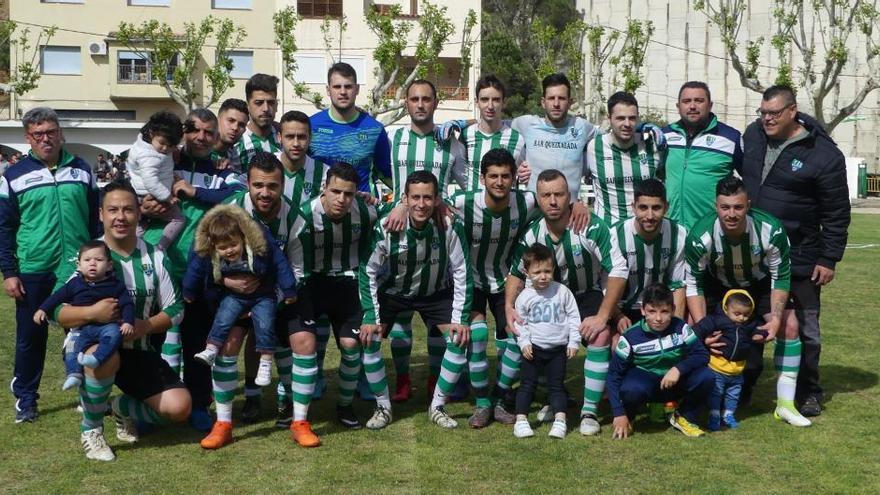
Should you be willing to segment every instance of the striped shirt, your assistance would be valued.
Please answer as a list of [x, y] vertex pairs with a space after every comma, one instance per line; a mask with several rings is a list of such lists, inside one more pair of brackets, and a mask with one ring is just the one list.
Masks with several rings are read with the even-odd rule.
[[249, 191], [242, 191], [229, 198], [225, 203], [234, 204], [242, 208], [271, 233], [281, 251], [285, 250], [289, 240], [293, 225], [296, 219], [297, 209], [291, 204], [286, 201], [282, 201], [279, 210], [273, 219], [267, 221], [258, 212], [255, 208], [251, 197]]
[[614, 225], [611, 230], [612, 242], [618, 246], [621, 253], [626, 259], [629, 271], [629, 276], [626, 290], [621, 306], [626, 309], [637, 309], [641, 308], [642, 290], [652, 283], [663, 283], [671, 290], [683, 288], [685, 284], [686, 268], [684, 257], [684, 249], [686, 237], [685, 229], [669, 219], [662, 219], [659, 235], [649, 242], [642, 238], [637, 232], [635, 218], [629, 218]]
[[654, 177], [661, 157], [654, 147], [653, 142], [645, 142], [640, 133], [636, 133], [636, 137], [632, 145], [627, 149], [621, 149], [614, 142], [614, 134], [609, 133], [598, 135], [588, 143], [586, 155], [588, 174], [592, 176], [592, 181], [595, 193], [594, 212], [609, 224], [614, 224], [630, 216], [630, 206], [634, 199], [634, 186], [641, 181]]
[[535, 196], [531, 192], [512, 190], [510, 198], [510, 205], [498, 214], [486, 206], [485, 191], [458, 192], [453, 198], [453, 205], [460, 213], [465, 232], [468, 237], [469, 255], [471, 260], [475, 287], [487, 293], [497, 293], [503, 290], [506, 277], [510, 270], [510, 262], [514, 248], [530, 224], [541, 213], [536, 209]]
[[[284, 168], [284, 179], [283, 196], [285, 200], [298, 208], [303, 203], [320, 195], [329, 167], [325, 164], [312, 158], [307, 155], [304, 165], [296, 172], [291, 172]], [[276, 155], [281, 161], [281, 156], [283, 152], [277, 152]]]
[[274, 153], [280, 151], [282, 147], [278, 137], [277, 124], [273, 123], [272, 131], [265, 137], [259, 136], [253, 132], [249, 125], [235, 146], [239, 158], [238, 161], [241, 173], [247, 173], [251, 161], [256, 153], [260, 151]]
[[371, 254], [368, 260], [360, 265], [359, 280], [361, 305], [364, 311], [363, 324], [378, 324], [380, 312], [378, 296], [380, 292], [407, 298], [417, 298], [426, 297], [452, 286], [453, 295], [451, 323], [468, 325], [473, 287], [472, 276], [463, 226], [460, 222], [454, 222], [445, 230], [439, 229], [433, 220], [429, 220], [426, 226], [419, 230], [409, 226], [401, 232], [387, 232], [378, 221], [373, 233]]
[[519, 133], [508, 126], [504, 126], [498, 131], [488, 136], [479, 130], [479, 124], [472, 124], [461, 131], [459, 138], [464, 147], [467, 165], [466, 180], [466, 190], [470, 191], [484, 189], [479, 182], [482, 158], [489, 150], [501, 148], [510, 152], [518, 165], [521, 161], [524, 147], [524, 141]]
[[393, 201], [398, 201], [402, 195], [406, 179], [410, 173], [419, 170], [428, 170], [437, 177], [442, 197], [445, 197], [450, 180], [454, 180], [460, 188], [465, 189], [465, 177], [466, 167], [464, 147], [458, 140], [451, 139], [444, 145], [437, 144], [432, 133], [423, 136], [415, 132], [409, 127], [401, 127], [390, 134]]
[[521, 257], [528, 247], [535, 243], [543, 244], [554, 252], [556, 268], [554, 275], [555, 280], [565, 285], [576, 295], [593, 290], [605, 290], [607, 277], [628, 279], [628, 267], [625, 259], [621, 254], [617, 245], [611, 241], [611, 233], [605, 222], [595, 215], [591, 215], [590, 222], [586, 229], [578, 235], [567, 228], [560, 239], [555, 241], [544, 219], [538, 219], [531, 224], [518, 245], [510, 274], [524, 280], [528, 278]]
[[[128, 256], [122, 256], [111, 249], [111, 259], [116, 277], [124, 281], [135, 304], [135, 319], [147, 320], [161, 311], [171, 318], [172, 326], [178, 326], [183, 318], [183, 300], [180, 295], [178, 288], [172, 281], [166, 259], [163, 252], [138, 239], [134, 251]], [[154, 350], [150, 344], [150, 335], [144, 335], [140, 339], [122, 342], [122, 348], [142, 350]]]
[[779, 220], [762, 210], [751, 208], [746, 217], [747, 226], [743, 237], [733, 243], [724, 233], [720, 219], [714, 212], [697, 222], [687, 237], [685, 255], [689, 268], [687, 276], [687, 297], [703, 295], [707, 276], [711, 276], [727, 288], [740, 288], [751, 287], [770, 276], [772, 289], [789, 291], [791, 276], [788, 239], [785, 230]]
[[292, 236], [288, 245], [288, 257], [291, 262], [295, 276], [301, 286], [312, 274], [321, 274], [330, 276], [356, 278], [361, 261], [365, 261], [369, 253], [372, 229], [378, 217], [376, 208], [367, 204], [361, 197], [355, 197], [348, 212], [341, 219], [335, 220], [326, 214], [320, 196], [302, 204], [292, 230]]

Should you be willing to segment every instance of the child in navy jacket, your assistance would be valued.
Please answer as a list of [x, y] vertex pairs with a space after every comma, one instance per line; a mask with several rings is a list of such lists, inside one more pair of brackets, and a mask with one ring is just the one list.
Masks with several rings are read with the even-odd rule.
[[[40, 324], [62, 304], [69, 304], [75, 306], [90, 306], [105, 298], [113, 298], [117, 299], [123, 323], [88, 324], [72, 330], [66, 342], [74, 344], [72, 350], [66, 346], [65, 363], [67, 376], [62, 388], [66, 390], [79, 386], [83, 379], [82, 366], [96, 368], [102, 364], [118, 349], [123, 336], [133, 333], [136, 308], [125, 284], [113, 275], [110, 251], [103, 241], [88, 241], [80, 247], [77, 263], [77, 273], [63, 286], [45, 300], [33, 317], [35, 323]], [[97, 343], [97, 347], [93, 354], [83, 354], [84, 349]]]
[[[256, 338], [256, 349], [261, 355], [255, 384], [262, 386], [269, 385], [271, 378], [271, 363], [276, 344], [274, 324], [276, 312], [276, 286], [281, 290], [285, 303], [292, 304], [295, 300], [296, 281], [289, 262], [268, 232], [262, 227], [243, 209], [234, 205], [219, 205], [210, 210], [199, 223], [195, 234], [194, 251], [191, 255], [183, 283], [183, 297], [188, 302], [192, 302], [206, 285], [206, 278], [220, 293], [220, 301], [213, 325], [209, 334], [205, 350], [196, 354], [195, 358], [204, 364], [212, 366], [219, 351], [225, 343], [231, 329], [239, 318], [250, 312]], [[248, 274], [256, 276], [261, 283], [253, 293], [243, 294], [227, 291], [223, 285], [223, 278], [236, 274]]]

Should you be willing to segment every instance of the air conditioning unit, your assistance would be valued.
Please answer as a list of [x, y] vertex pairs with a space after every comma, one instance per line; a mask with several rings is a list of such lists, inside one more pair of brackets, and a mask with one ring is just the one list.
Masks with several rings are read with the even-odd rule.
[[102, 40], [97, 40], [89, 42], [88, 47], [88, 51], [91, 56], [100, 56], [107, 55], [107, 44]]

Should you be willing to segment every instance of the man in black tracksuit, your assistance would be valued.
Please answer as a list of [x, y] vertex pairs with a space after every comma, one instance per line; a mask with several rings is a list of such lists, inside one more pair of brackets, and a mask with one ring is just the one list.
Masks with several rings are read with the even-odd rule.
[[[835, 264], [842, 259], [846, 244], [850, 213], [844, 156], [824, 129], [811, 117], [797, 111], [797, 105], [792, 88], [785, 86], [772, 86], [763, 93], [759, 119], [748, 126], [743, 136], [744, 155], [742, 173], [752, 206], [765, 210], [781, 220], [787, 231], [791, 246], [790, 252], [792, 269], [791, 297], [799, 322], [803, 351], [796, 396], [799, 409], [804, 416], [820, 415], [823, 395], [819, 382], [818, 367], [821, 347], [819, 329], [820, 289], [834, 278]], [[749, 358], [745, 374], [745, 389], [750, 391], [760, 373], [762, 346], [754, 346], [756, 350]]]

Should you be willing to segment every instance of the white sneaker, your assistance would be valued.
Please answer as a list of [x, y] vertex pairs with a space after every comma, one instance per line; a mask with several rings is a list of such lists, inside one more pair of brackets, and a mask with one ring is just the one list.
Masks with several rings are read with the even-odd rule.
[[194, 359], [204, 365], [209, 366], [213, 366], [217, 356], [217, 350], [213, 348], [209, 347], [204, 350], [194, 355]]
[[797, 427], [806, 427], [811, 426], [812, 422], [803, 416], [798, 411], [785, 407], [777, 406], [774, 412], [774, 417]]
[[534, 432], [529, 423], [528, 420], [522, 419], [524, 420], [517, 420], [514, 425], [513, 432], [516, 438], [526, 438], [534, 436]]
[[542, 407], [537, 413], [536, 417], [539, 422], [544, 423], [550, 422], [554, 420], [554, 415], [549, 404]]
[[139, 441], [139, 433], [135, 421], [120, 414], [118, 404], [119, 398], [117, 395], [111, 402], [111, 410], [116, 426], [116, 435], [118, 440], [128, 443], [133, 443]]
[[567, 424], [565, 420], [559, 419], [554, 420], [550, 429], [548, 435], [553, 438], [563, 439], [567, 433]]
[[81, 442], [87, 458], [92, 460], [109, 461], [115, 460], [115, 455], [107, 443], [103, 435], [103, 428], [96, 428], [81, 433]]
[[595, 415], [588, 413], [582, 415], [579, 430], [582, 435], [587, 436], [592, 436], [600, 434], [600, 425]]
[[442, 406], [438, 406], [429, 410], [429, 417], [432, 422], [445, 429], [453, 429], [458, 427], [458, 422], [449, 415]]
[[392, 414], [390, 410], [380, 405], [377, 405], [372, 417], [367, 421], [366, 426], [368, 429], [377, 430], [387, 427], [392, 421]]
[[259, 386], [268, 386], [271, 382], [271, 373], [272, 361], [267, 359], [260, 359], [256, 378], [254, 383]]

